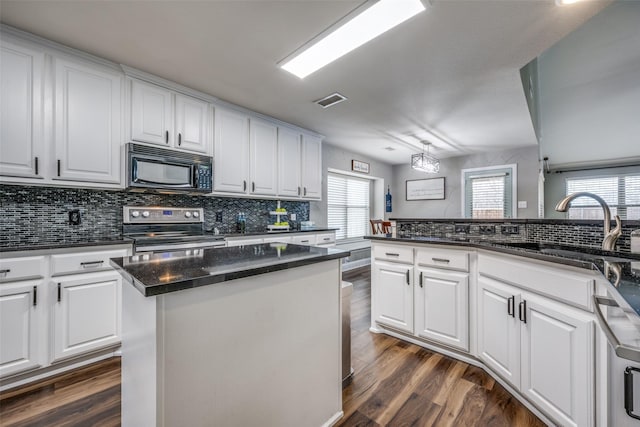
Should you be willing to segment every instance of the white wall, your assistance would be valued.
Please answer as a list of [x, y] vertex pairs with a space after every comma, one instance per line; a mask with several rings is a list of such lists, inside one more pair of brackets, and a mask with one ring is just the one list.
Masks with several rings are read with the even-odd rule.
[[[462, 169], [517, 163], [518, 175], [517, 200], [527, 201], [527, 209], [518, 209], [518, 218], [537, 218], [538, 158], [538, 146], [533, 146], [518, 149], [442, 159], [439, 174], [431, 175], [411, 169], [408, 158], [406, 164], [393, 166], [392, 190], [394, 205], [390, 217], [395, 218], [460, 218], [464, 216], [462, 209], [461, 196], [462, 187], [461, 174]], [[430, 178], [445, 177], [445, 200], [411, 201], [406, 201], [406, 180]]]
[[[352, 160], [358, 160], [366, 162], [370, 164], [370, 174], [361, 174], [365, 177], [376, 177], [384, 179], [385, 185], [383, 193], [386, 192], [386, 185], [392, 181], [392, 166], [367, 157], [363, 155], [354, 153], [326, 142], [324, 142], [322, 148], [323, 164], [322, 168], [323, 172], [322, 197], [322, 201], [310, 203], [310, 220], [315, 221], [317, 226], [327, 226], [327, 170], [330, 168], [345, 171], [351, 171], [351, 164]], [[386, 218], [390, 215], [386, 213]]]
[[597, 15], [542, 54], [538, 61], [539, 107], [541, 126], [540, 155], [549, 157], [551, 166], [593, 162], [605, 164], [634, 157], [640, 159], [640, 1], [619, 1], [613, 3]]

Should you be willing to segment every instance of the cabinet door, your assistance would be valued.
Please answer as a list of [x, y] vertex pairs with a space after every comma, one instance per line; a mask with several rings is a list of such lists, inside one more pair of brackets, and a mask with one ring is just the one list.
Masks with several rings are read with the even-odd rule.
[[516, 388], [520, 387], [520, 321], [518, 320], [517, 309], [520, 300], [519, 291], [515, 288], [492, 279], [480, 276], [478, 280], [478, 316], [477, 320], [478, 346], [478, 356], [488, 366]]
[[253, 194], [270, 195], [276, 195], [277, 191], [277, 159], [278, 127], [265, 121], [250, 119], [250, 178], [251, 176], [250, 191]]
[[248, 188], [247, 183], [248, 176], [249, 150], [248, 117], [243, 114], [227, 110], [216, 108], [215, 117], [214, 167], [214, 190], [223, 192], [246, 193]]
[[53, 284], [55, 294], [54, 299], [54, 307], [53, 362], [62, 359], [116, 344], [120, 342], [121, 321], [120, 317], [121, 297], [121, 279], [119, 274], [115, 272], [89, 274], [61, 279]]
[[121, 110], [121, 84], [122, 76], [117, 73], [60, 59], [55, 59], [55, 140], [54, 179], [81, 181], [101, 183], [120, 183]]
[[301, 138], [300, 133], [294, 131], [290, 129], [279, 127], [278, 132], [278, 195], [282, 196], [299, 197], [301, 194], [301, 179], [300, 175], [301, 171]]
[[468, 274], [443, 271], [432, 269], [417, 269], [417, 284], [415, 296], [415, 315], [416, 323], [415, 327], [416, 335], [453, 347], [466, 351], [469, 351], [469, 335]]
[[166, 89], [153, 85], [144, 83], [134, 80], [131, 84], [131, 140], [167, 146], [173, 145], [173, 109], [172, 92]]
[[302, 135], [302, 166], [301, 170], [302, 176], [302, 197], [309, 199], [321, 199], [322, 193], [322, 162], [321, 139], [317, 137], [308, 135]]
[[42, 173], [43, 151], [43, 83], [42, 78], [44, 63], [44, 54], [40, 52], [9, 43], [3, 40], [0, 48], [0, 175], [22, 177], [41, 177]]
[[42, 304], [38, 304], [37, 298], [41, 285], [41, 281], [24, 281], [8, 284], [0, 284], [0, 377], [4, 377], [41, 366], [44, 361], [41, 353], [46, 349], [41, 341], [44, 337], [46, 325], [42, 321]]
[[526, 322], [522, 323], [521, 349], [522, 353], [522, 381], [521, 390], [524, 395], [563, 426], [594, 426], [594, 336], [593, 321], [587, 313], [553, 302], [541, 297], [523, 294], [523, 307], [526, 303]]
[[379, 323], [407, 332], [413, 332], [413, 289], [412, 285], [413, 267], [414, 266], [375, 261], [373, 269], [373, 273], [372, 292], [375, 292], [375, 305], [374, 320]]
[[209, 103], [195, 98], [176, 94], [175, 97], [176, 119], [175, 144], [176, 148], [203, 153], [210, 153], [209, 128]]

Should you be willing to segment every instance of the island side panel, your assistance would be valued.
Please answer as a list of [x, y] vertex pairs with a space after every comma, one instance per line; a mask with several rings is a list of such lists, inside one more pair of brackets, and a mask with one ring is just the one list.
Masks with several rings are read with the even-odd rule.
[[159, 395], [157, 359], [157, 348], [158, 344], [157, 335], [157, 297], [144, 297], [132, 284], [124, 282], [123, 287], [121, 381], [121, 409], [122, 417], [121, 422], [123, 427], [150, 427], [159, 425], [156, 420], [159, 415]]
[[164, 400], [162, 404], [164, 426], [184, 425], [194, 426], [226, 425], [295, 425], [318, 426], [332, 423], [342, 415], [341, 389], [340, 260], [332, 260], [319, 263], [162, 295], [162, 314], [160, 324], [163, 344], [161, 348], [164, 380]]

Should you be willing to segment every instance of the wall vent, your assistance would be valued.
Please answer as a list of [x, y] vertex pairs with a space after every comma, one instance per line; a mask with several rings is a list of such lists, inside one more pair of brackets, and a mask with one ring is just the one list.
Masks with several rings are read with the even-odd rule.
[[313, 102], [319, 105], [323, 107], [321, 108], [327, 108], [334, 105], [349, 99], [344, 96], [336, 92], [328, 96], [318, 100], [317, 100]]

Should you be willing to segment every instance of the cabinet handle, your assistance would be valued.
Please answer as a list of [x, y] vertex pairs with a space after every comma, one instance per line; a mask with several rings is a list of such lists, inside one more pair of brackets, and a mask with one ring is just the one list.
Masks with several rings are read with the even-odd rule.
[[300, 187], [297, 187], [297, 193], [299, 197], [301, 193], [301, 191]]
[[408, 285], [410, 285], [410, 272], [408, 269], [406, 272], [406, 280]]
[[435, 262], [449, 263], [450, 261], [449, 259], [439, 258], [432, 257], [432, 261]]
[[8, 269], [2, 269], [4, 270], [0, 270], [0, 274], [6, 274], [10, 272], [12, 270]]
[[33, 286], [33, 306], [37, 306], [37, 286]]
[[515, 300], [515, 296], [512, 296], [508, 298], [508, 302], [507, 307], [508, 311], [508, 315], [515, 317], [515, 312], [514, 308]]
[[527, 323], [526, 314], [526, 300], [523, 300], [523, 301], [519, 303], [519, 320], [525, 323], [526, 324]]
[[105, 262], [102, 260], [98, 260], [100, 261], [81, 262], [80, 265], [84, 268], [91, 266], [103, 264]]
[[58, 282], [57, 285], [57, 301], [60, 302], [61, 302], [61, 283]]
[[169, 132], [167, 129], [165, 132], [165, 143], [168, 144], [169, 142]]
[[35, 175], [38, 175], [39, 173], [39, 158], [37, 157], [35, 157], [34, 162]]
[[245, 179], [243, 182], [243, 191], [246, 191], [247, 189], [247, 183]]
[[327, 241], [331, 240], [331, 238], [325, 238], [322, 240]]
[[61, 161], [59, 158], [57, 161], [57, 176], [60, 177], [61, 175]]
[[181, 146], [181, 133], [178, 133], [178, 145]]
[[252, 182], [252, 192], [255, 192], [255, 182]]
[[309, 240], [301, 240], [301, 243], [309, 243]]
[[305, 186], [304, 188], [303, 195], [306, 196], [307, 194], [307, 190]]
[[391, 256], [398, 257], [399, 255], [399, 253], [390, 253], [386, 252], [385, 255], [387, 256]]
[[423, 274], [421, 271], [419, 278], [419, 285], [422, 289], [423, 285]]
[[633, 372], [640, 372], [640, 369], [632, 367], [626, 367], [624, 374], [624, 405], [626, 413], [631, 417], [636, 419], [640, 419], [640, 415], [635, 414], [633, 413], [634, 409], [633, 382]]

